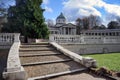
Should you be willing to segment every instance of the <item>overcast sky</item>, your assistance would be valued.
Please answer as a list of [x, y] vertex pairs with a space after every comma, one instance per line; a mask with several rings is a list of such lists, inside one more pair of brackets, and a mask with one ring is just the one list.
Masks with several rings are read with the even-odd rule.
[[[43, 2], [42, 7], [46, 9], [45, 13], [44, 11], [44, 15], [47, 21], [47, 19], [51, 19], [55, 20], [58, 15], [62, 12], [63, 12], [66, 17], [67, 18], [69, 22], [71, 22], [75, 21], [78, 17], [82, 18], [84, 16], [89, 16], [91, 14], [99, 16], [103, 19], [103, 23], [106, 24], [110, 21], [111, 21], [112, 19], [113, 21], [115, 16], [119, 16], [120, 18], [120, 0], [43, 0]], [[0, 3], [4, 2], [6, 6], [13, 5], [15, 4], [14, 0], [0, 0]]]

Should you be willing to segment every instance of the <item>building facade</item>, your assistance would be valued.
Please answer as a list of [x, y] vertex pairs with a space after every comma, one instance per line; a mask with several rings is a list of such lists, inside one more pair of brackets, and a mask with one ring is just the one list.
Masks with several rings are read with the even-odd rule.
[[53, 26], [49, 26], [50, 33], [53, 34], [57, 34], [70, 35], [76, 35], [76, 25], [75, 25], [71, 23], [67, 23], [67, 20], [63, 14], [62, 12], [56, 19], [56, 24]]

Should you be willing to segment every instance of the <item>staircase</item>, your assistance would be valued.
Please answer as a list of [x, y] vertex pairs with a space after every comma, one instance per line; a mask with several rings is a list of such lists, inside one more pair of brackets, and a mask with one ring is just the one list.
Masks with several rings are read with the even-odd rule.
[[65, 74], [81, 71], [86, 69], [85, 67], [74, 61], [68, 57], [58, 51], [50, 45], [49, 44], [44, 42], [45, 43], [31, 44], [23, 44], [20, 46], [19, 53], [21, 54], [19, 54], [21, 62], [21, 64], [24, 68], [27, 73], [28, 78], [35, 79], [40, 79], [48, 77], [52, 77]]

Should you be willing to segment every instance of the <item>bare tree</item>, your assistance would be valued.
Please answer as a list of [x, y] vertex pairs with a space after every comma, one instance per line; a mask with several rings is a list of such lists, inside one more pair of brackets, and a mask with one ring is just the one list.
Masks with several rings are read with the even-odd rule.
[[101, 24], [101, 20], [99, 16], [90, 15], [88, 18], [89, 18], [89, 27], [92, 28], [96, 26], [100, 26]]
[[117, 17], [117, 20], [120, 24], [120, 17]]
[[5, 11], [4, 4], [2, 1], [0, 4], [0, 16], [4, 16]]
[[85, 29], [92, 29], [94, 27], [100, 26], [101, 24], [101, 20], [99, 16], [91, 15], [87, 17], [84, 17], [82, 20], [84, 28]]
[[48, 26], [49, 27], [53, 27], [54, 25], [54, 21], [52, 19], [48, 19], [46, 22]]
[[76, 34], [79, 35], [81, 30], [83, 29], [83, 26], [82, 19], [78, 18], [76, 21]]
[[84, 28], [82, 29], [89, 29], [89, 18], [87, 17], [85, 17], [82, 19], [83, 25]]

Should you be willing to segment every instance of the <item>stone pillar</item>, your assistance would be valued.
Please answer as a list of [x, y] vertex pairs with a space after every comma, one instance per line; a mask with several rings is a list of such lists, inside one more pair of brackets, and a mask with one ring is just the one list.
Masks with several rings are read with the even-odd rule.
[[54, 38], [56, 37], [54, 35], [50, 35], [49, 38], [49, 42], [51, 42], [55, 41]]
[[14, 42], [19, 42], [20, 41], [19, 36], [20, 38], [20, 33], [14, 33]]

